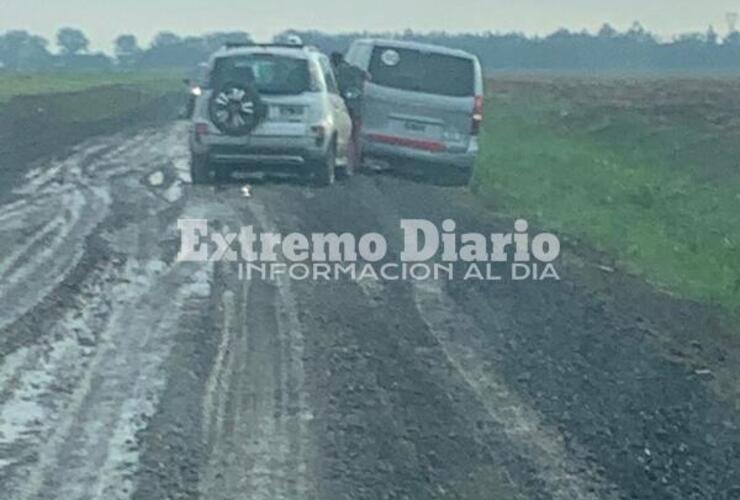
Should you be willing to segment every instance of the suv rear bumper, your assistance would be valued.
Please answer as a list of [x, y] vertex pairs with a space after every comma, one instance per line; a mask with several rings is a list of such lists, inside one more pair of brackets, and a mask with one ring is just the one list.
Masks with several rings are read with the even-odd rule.
[[479, 152], [477, 138], [473, 137], [467, 150], [460, 152], [452, 152], [444, 150], [433, 150], [417, 147], [411, 143], [407, 145], [395, 144], [374, 140], [366, 135], [362, 135], [362, 152], [364, 156], [376, 157], [386, 159], [407, 160], [419, 162], [448, 165], [462, 169], [473, 169]]
[[303, 138], [289, 137], [291, 138], [253, 138], [237, 141], [229, 139], [217, 142], [210, 140], [198, 143], [192, 138], [191, 147], [192, 153], [207, 158], [210, 163], [250, 166], [283, 166], [300, 167], [325, 158], [327, 145], [319, 145], [314, 138], [309, 137]]
[[261, 151], [259, 152], [251, 150], [226, 150], [216, 147], [209, 151], [208, 156], [210, 162], [220, 164], [226, 163], [231, 164], [241, 163], [248, 164], [273, 165], [281, 165], [300, 166], [306, 164], [309, 160], [309, 155], [304, 152], [297, 151], [292, 154], [287, 154], [283, 151]]

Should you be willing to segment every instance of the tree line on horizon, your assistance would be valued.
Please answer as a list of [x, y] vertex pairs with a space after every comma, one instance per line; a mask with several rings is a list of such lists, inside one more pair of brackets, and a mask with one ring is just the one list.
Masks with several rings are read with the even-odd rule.
[[[722, 39], [711, 26], [705, 33], [690, 33], [679, 35], [668, 41], [663, 41], [635, 22], [629, 30], [621, 32], [606, 23], [597, 33], [561, 29], [547, 36], [529, 36], [519, 33], [486, 33], [452, 34], [444, 32], [421, 33], [408, 30], [401, 33], [355, 33], [333, 34], [316, 31], [287, 30], [276, 38], [295, 33], [307, 44], [314, 45], [326, 52], [345, 51], [353, 40], [362, 37], [395, 38], [444, 45], [469, 51], [478, 55], [486, 71], [505, 70], [720, 70], [740, 70], [740, 32], [734, 30]], [[11, 71], [85, 70], [104, 71], [123, 71], [165, 69], [189, 69], [208, 59], [209, 55], [227, 43], [243, 43], [252, 41], [250, 34], [244, 31], [211, 33], [203, 36], [181, 36], [171, 32], [158, 33], [147, 47], [142, 47], [134, 35], [122, 34], [114, 40], [114, 55], [90, 51], [90, 43], [83, 31], [73, 28], [62, 28], [57, 32], [55, 40], [56, 52], [50, 51], [50, 42], [44, 38], [21, 30], [0, 33], [0, 70]]]

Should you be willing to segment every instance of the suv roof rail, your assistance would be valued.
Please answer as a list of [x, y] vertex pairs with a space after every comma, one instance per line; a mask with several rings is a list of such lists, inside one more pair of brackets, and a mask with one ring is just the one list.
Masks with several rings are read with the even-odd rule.
[[228, 49], [245, 48], [251, 47], [270, 48], [272, 47], [277, 48], [290, 48], [301, 49], [305, 48], [310, 49], [315, 49], [312, 47], [308, 47], [302, 44], [282, 43], [264, 43], [242, 42], [228, 42], [224, 44], [224, 48]]
[[255, 44], [251, 42], [225, 42], [223, 46], [225, 48], [230, 49], [235, 48], [239, 48], [252, 46]]

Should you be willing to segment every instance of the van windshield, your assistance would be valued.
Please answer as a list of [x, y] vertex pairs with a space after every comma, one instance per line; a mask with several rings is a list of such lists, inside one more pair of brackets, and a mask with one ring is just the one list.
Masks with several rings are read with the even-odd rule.
[[474, 65], [472, 59], [436, 53], [429, 53], [411, 49], [377, 46], [373, 51], [369, 70], [374, 84], [399, 89], [455, 97], [465, 97], [474, 95]]
[[212, 73], [211, 80], [212, 87], [216, 89], [227, 83], [253, 84], [259, 93], [266, 94], [299, 94], [310, 90], [310, 76], [307, 60], [297, 58], [267, 54], [252, 54], [248, 55], [219, 58], [215, 63]]

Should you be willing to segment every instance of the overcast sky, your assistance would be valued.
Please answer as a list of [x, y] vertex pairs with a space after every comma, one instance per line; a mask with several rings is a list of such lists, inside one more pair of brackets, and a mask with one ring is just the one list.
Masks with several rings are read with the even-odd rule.
[[687, 31], [703, 31], [713, 24], [721, 34], [726, 31], [725, 14], [730, 11], [740, 11], [740, 0], [456, 0], [448, 2], [437, 0], [121, 0], [0, 0], [0, 31], [11, 29], [27, 29], [51, 39], [57, 28], [67, 25], [81, 28], [89, 35], [95, 49], [108, 50], [115, 35], [126, 32], [137, 34], [142, 44], [147, 44], [156, 32], [166, 30], [186, 34], [199, 34], [211, 31], [237, 29], [248, 31], [259, 40], [266, 40], [275, 33], [287, 28], [313, 28], [332, 32], [365, 30], [374, 31], [411, 29], [423, 31], [433, 30], [462, 31], [522, 31], [528, 33], [549, 33], [560, 27], [595, 30], [605, 21], [622, 30], [636, 20], [642, 22], [648, 29], [664, 36]]

